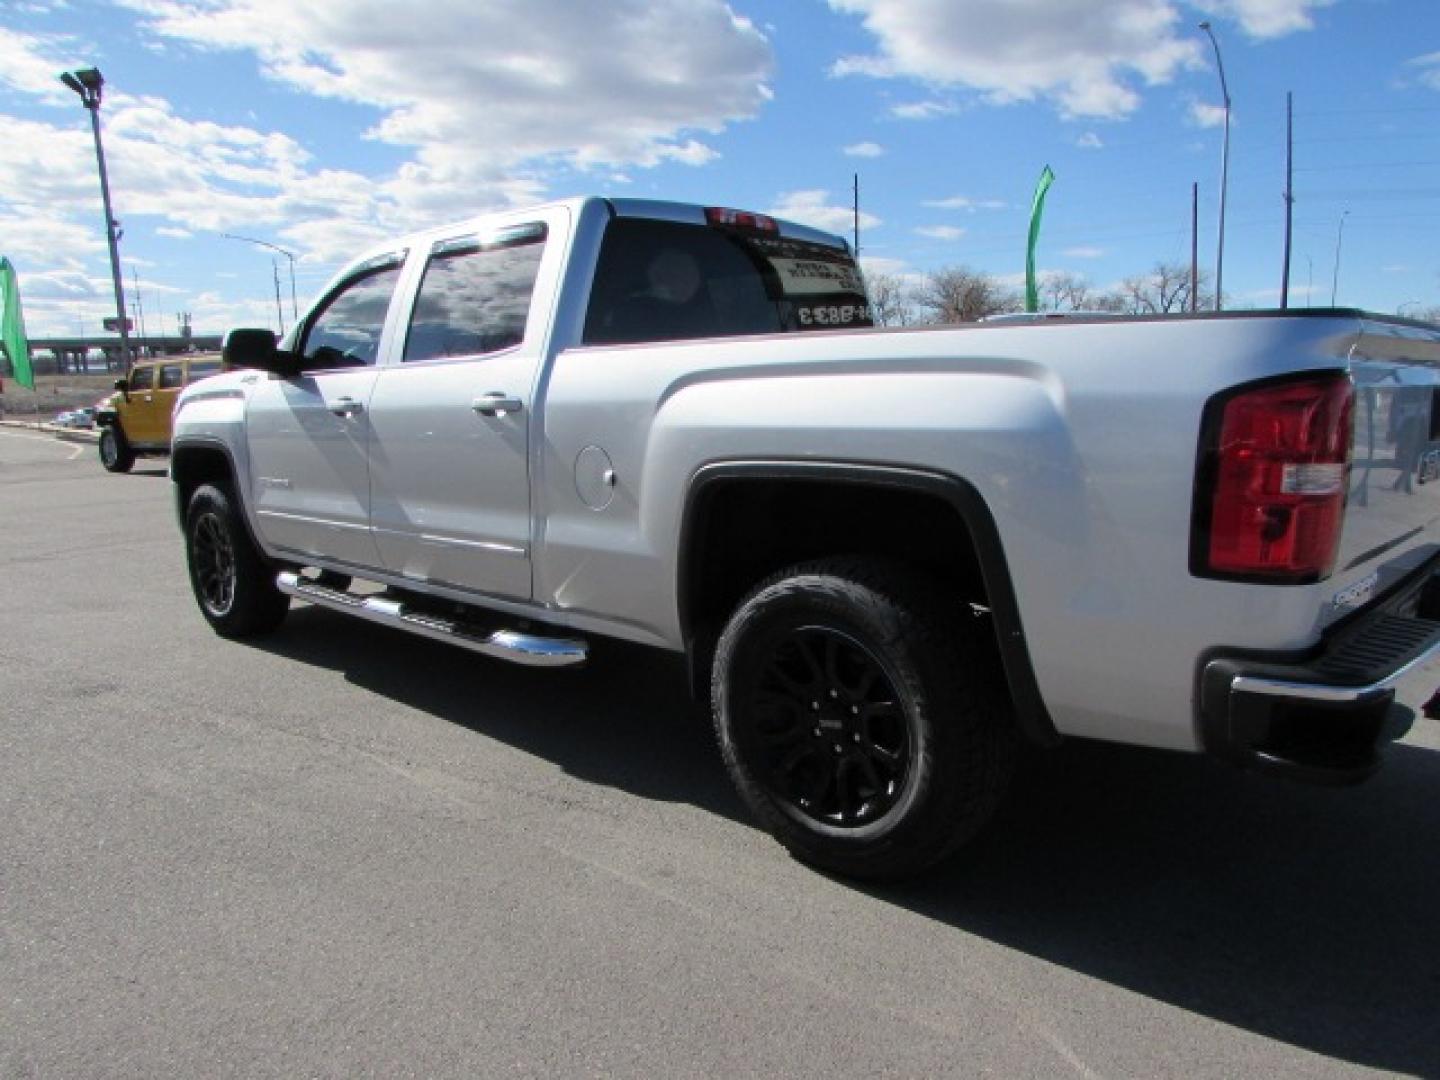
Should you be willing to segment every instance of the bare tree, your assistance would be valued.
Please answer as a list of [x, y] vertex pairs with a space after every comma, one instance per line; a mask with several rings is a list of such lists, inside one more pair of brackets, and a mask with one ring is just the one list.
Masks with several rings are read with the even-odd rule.
[[[1161, 261], [1156, 263], [1148, 273], [1125, 278], [1118, 291], [1105, 298], [1104, 307], [1132, 314], [1152, 314], [1181, 313], [1189, 310], [1191, 289], [1188, 267], [1181, 263], [1169, 263]], [[1206, 276], [1202, 273], [1200, 282], [1199, 309], [1213, 308], [1213, 296], [1207, 296], [1204, 288]]]
[[1099, 300], [1087, 279], [1082, 275], [1067, 271], [1056, 271], [1042, 275], [1040, 282], [1041, 308], [1048, 311], [1073, 311], [1094, 310]]
[[926, 313], [926, 321], [939, 324], [977, 321], [985, 316], [1020, 310], [1021, 304], [1018, 294], [991, 276], [964, 266], [952, 266], [939, 269], [928, 274], [913, 296], [914, 303]]
[[917, 321], [916, 314], [909, 297], [909, 290], [904, 279], [897, 275], [877, 272], [866, 274], [866, 281], [874, 323], [878, 326], [907, 326]]

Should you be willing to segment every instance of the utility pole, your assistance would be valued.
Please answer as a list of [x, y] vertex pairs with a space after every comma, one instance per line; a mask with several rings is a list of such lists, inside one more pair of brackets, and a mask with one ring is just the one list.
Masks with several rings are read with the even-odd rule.
[[142, 351], [148, 344], [148, 334], [145, 325], [141, 295], [138, 283], [138, 276], [135, 268], [132, 264], [132, 284], [134, 292], [134, 303], [136, 311], [136, 320], [140, 333], [141, 347]]
[[1223, 303], [1223, 265], [1225, 230], [1226, 202], [1228, 183], [1228, 166], [1230, 143], [1231, 102], [1219, 47], [1210, 23], [1206, 21], [1198, 25], [1210, 38], [1214, 51], [1221, 85], [1224, 110], [1224, 126], [1218, 226], [1215, 310], [1221, 310]]
[[1342, 213], [1337, 230], [1337, 239], [1335, 248], [1334, 267], [1332, 281], [1332, 291], [1330, 303], [1331, 308], [1335, 306], [1338, 287], [1338, 280], [1343, 241], [1343, 234], [1345, 221], [1351, 211], [1347, 209]]
[[296, 296], [295, 269], [295, 258], [294, 253], [270, 242], [250, 237], [227, 233], [221, 233], [223, 238], [245, 242], [270, 249], [283, 255], [287, 258], [289, 265], [290, 288], [292, 300], [292, 319], [298, 322], [298, 305]]
[[128, 375], [131, 357], [123, 283], [118, 254], [118, 242], [123, 231], [113, 215], [98, 115], [102, 97], [104, 81], [99, 69], [89, 68], [60, 74], [61, 81], [79, 95], [85, 108], [90, 112], [105, 218], [120, 341], [122, 370]]
[[277, 318], [279, 325], [279, 336], [284, 337], [285, 328], [278, 270], [278, 262], [272, 256], [272, 272], [274, 284]]
[[1190, 295], [1189, 309], [1192, 314], [1198, 312], [1198, 292], [1199, 288], [1198, 271], [1198, 182], [1192, 182], [1191, 244], [1190, 261]]
[[854, 244], [854, 256], [858, 263], [860, 249], [859, 234], [860, 230], [859, 207], [859, 186], [858, 173], [853, 174], [853, 222]]
[[1286, 209], [1280, 309], [1288, 309], [1288, 299], [1291, 263], [1294, 196], [1293, 191], [1293, 92], [1287, 92], [1286, 188], [1284, 198]]

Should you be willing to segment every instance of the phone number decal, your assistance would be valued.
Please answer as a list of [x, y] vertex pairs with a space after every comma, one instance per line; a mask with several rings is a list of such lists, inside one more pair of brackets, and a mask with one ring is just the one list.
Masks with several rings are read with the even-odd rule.
[[838, 327], [858, 325], [871, 325], [872, 321], [871, 311], [868, 305], [856, 304], [852, 305], [827, 305], [797, 306], [796, 311], [798, 322], [801, 327]]

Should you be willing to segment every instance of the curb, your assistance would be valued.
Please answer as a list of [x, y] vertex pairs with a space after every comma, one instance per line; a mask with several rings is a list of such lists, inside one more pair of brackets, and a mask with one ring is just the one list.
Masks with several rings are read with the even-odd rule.
[[50, 434], [62, 441], [85, 443], [99, 443], [99, 429], [76, 429], [60, 427], [51, 423], [13, 420], [0, 420], [0, 426]]

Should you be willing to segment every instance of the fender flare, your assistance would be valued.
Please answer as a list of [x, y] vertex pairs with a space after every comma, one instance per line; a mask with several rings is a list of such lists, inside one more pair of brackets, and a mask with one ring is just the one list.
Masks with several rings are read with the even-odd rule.
[[677, 590], [678, 614], [691, 664], [697, 662], [691, 602], [700, 570], [691, 563], [703, 494], [716, 483], [749, 480], [794, 480], [890, 488], [939, 498], [957, 512], [973, 543], [994, 622], [1005, 677], [1016, 712], [1017, 725], [1028, 740], [1042, 747], [1056, 746], [1062, 740], [1045, 705], [1032, 664], [1010, 571], [994, 517], [980, 492], [966, 480], [948, 473], [898, 467], [838, 461], [744, 460], [708, 464], [695, 471], [685, 495], [677, 564]]

